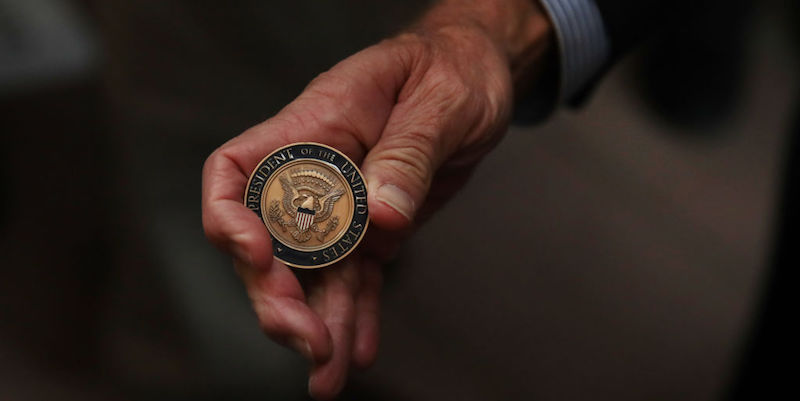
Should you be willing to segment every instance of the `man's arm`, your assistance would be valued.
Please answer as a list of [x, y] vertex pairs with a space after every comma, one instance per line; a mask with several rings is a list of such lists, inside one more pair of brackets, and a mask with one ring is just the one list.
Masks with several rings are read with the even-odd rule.
[[[332, 398], [342, 389], [350, 366], [365, 367], [376, 358], [378, 340], [380, 267], [417, 225], [449, 199], [465, 183], [474, 167], [499, 142], [506, 130], [515, 91], [539, 79], [555, 48], [553, 21], [535, 0], [446, 0], [437, 4], [411, 29], [345, 59], [312, 81], [303, 93], [273, 117], [225, 143], [210, 156], [204, 165], [202, 204], [204, 227], [209, 240], [233, 256], [265, 334], [299, 352], [313, 362], [308, 390], [317, 398]], [[248, 175], [264, 156], [287, 143], [315, 141], [337, 148], [361, 166], [369, 188], [370, 229], [362, 247], [340, 263], [322, 270], [302, 286], [288, 266], [274, 259], [269, 235], [259, 218], [241, 203]]]
[[[559, 103], [565, 102], [573, 104], [581, 103], [604, 73], [637, 43], [653, 31], [661, 27], [666, 19], [666, 1], [660, 0], [539, 0], [552, 22], [556, 42], [558, 86], [557, 95], [549, 93], [543, 95], [552, 97]], [[669, 3], [677, 7], [682, 6], [682, 0]], [[528, 110], [517, 110], [523, 118]], [[542, 93], [533, 93], [532, 96], [542, 96]]]

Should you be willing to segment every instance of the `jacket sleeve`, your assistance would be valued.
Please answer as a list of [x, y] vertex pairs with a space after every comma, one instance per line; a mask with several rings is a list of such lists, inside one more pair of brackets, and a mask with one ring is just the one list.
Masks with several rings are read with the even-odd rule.
[[552, 21], [557, 43], [557, 55], [554, 67], [546, 70], [540, 86], [530, 93], [517, 100], [514, 122], [529, 123], [543, 119], [556, 107], [561, 104], [577, 106], [585, 101], [596, 84], [612, 65], [655, 27], [661, 25], [665, 2], [661, 0], [538, 0]]
[[[601, 15], [605, 29], [611, 45], [610, 57], [606, 64], [611, 64], [622, 56], [638, 42], [649, 34], [663, 23], [663, 18], [667, 13], [666, 2], [662, 0], [593, 0]], [[679, 0], [671, 3], [677, 7], [681, 5]]]

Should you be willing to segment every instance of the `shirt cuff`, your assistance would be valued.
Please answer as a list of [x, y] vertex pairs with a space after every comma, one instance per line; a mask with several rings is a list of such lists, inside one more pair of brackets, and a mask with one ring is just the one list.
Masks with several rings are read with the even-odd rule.
[[610, 53], [610, 42], [605, 30], [601, 14], [594, 0], [539, 0], [551, 20], [557, 37], [560, 67], [559, 91], [558, 102], [562, 103], [571, 99], [581, 92], [596, 74], [601, 70], [608, 60]]

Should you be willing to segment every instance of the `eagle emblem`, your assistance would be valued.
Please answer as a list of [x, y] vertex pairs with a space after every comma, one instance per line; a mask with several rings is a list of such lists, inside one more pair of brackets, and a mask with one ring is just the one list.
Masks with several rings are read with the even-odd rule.
[[[270, 206], [268, 215], [269, 219], [278, 225], [284, 232], [288, 230], [292, 237], [299, 243], [307, 242], [315, 233], [319, 241], [324, 241], [324, 237], [338, 226], [339, 222], [338, 216], [331, 216], [336, 202], [343, 196], [344, 190], [338, 181], [319, 171], [307, 169], [297, 169], [289, 171], [278, 178], [283, 190], [283, 196], [281, 200], [272, 200]], [[322, 223], [326, 223], [324, 228], [319, 227]], [[288, 220], [283, 216], [288, 215]]]

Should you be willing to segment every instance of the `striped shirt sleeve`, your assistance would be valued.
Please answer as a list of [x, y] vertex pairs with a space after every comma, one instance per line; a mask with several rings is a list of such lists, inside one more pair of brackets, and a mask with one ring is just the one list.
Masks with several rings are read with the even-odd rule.
[[539, 0], [553, 24], [558, 44], [559, 60], [559, 89], [558, 102], [562, 103], [571, 99], [580, 92], [603, 67], [608, 61], [610, 54], [610, 41], [607, 35], [599, 9], [593, 0]]

